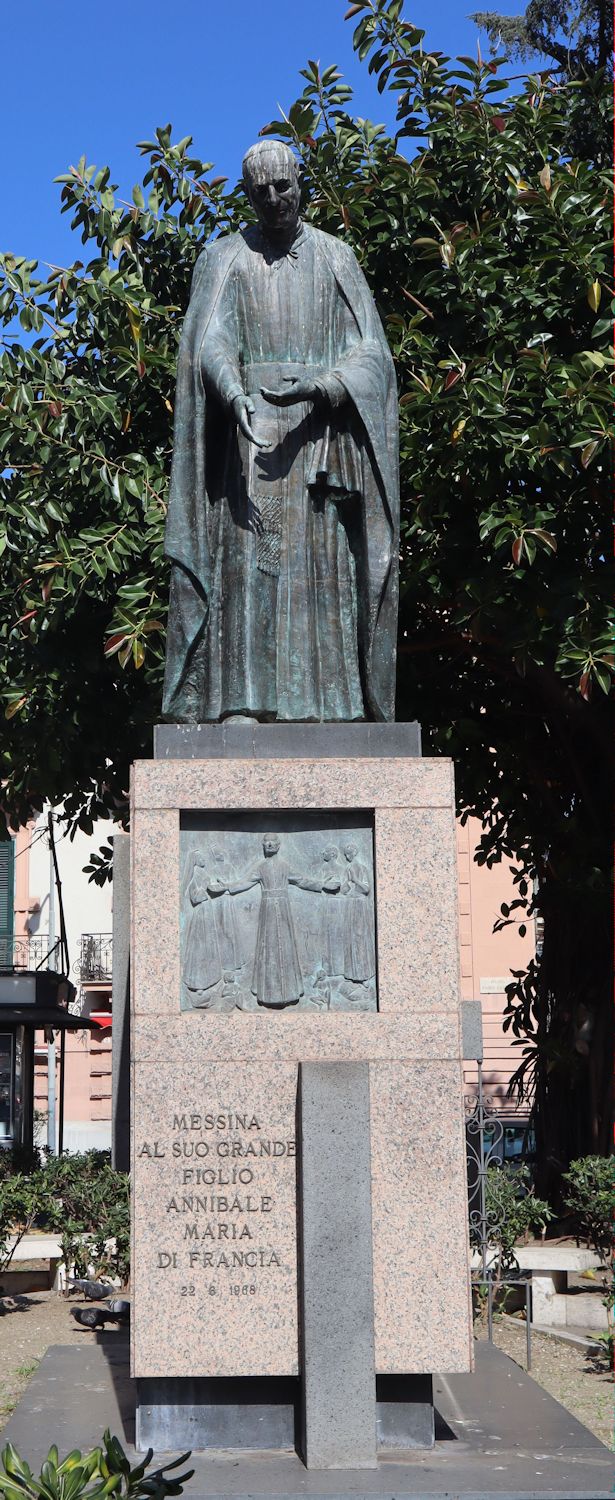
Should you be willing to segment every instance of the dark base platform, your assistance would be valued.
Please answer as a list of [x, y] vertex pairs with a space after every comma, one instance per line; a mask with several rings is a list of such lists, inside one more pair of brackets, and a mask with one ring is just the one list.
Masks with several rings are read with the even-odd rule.
[[246, 1450], [276, 1450], [293, 1448], [300, 1406], [299, 1379], [267, 1378], [236, 1378], [161, 1378], [139, 1379], [136, 1383], [137, 1392], [135, 1439], [137, 1449], [142, 1453], [152, 1446], [157, 1451], [179, 1448], [201, 1452], [211, 1449]]
[[[264, 1451], [302, 1449], [300, 1380], [296, 1379], [178, 1379], [141, 1379], [136, 1382], [135, 1446], [141, 1453], [152, 1447], [157, 1451], [189, 1448], [197, 1453], [215, 1449]], [[405, 1377], [379, 1376], [376, 1381], [376, 1431], [379, 1452], [434, 1447], [434, 1415], [432, 1378], [426, 1374]]]
[[[477, 1374], [434, 1378], [437, 1441], [431, 1452], [381, 1453], [376, 1470], [308, 1471], [292, 1451], [195, 1455], [190, 1466], [196, 1470], [185, 1491], [186, 1500], [320, 1500], [502, 1500], [613, 1500], [614, 1455], [504, 1354], [482, 1341], [477, 1346]], [[53, 1441], [63, 1456], [76, 1447], [83, 1452], [99, 1444], [106, 1426], [118, 1436], [133, 1459], [135, 1388], [128, 1374], [128, 1340], [122, 1333], [92, 1336], [75, 1330], [75, 1345], [50, 1348], [2, 1434], [2, 1445], [10, 1440], [37, 1472]]]
[[421, 757], [421, 726], [417, 723], [261, 723], [257, 721], [239, 722], [230, 720], [217, 724], [158, 724], [154, 726], [154, 759], [204, 759], [211, 758], [268, 759], [272, 758]]

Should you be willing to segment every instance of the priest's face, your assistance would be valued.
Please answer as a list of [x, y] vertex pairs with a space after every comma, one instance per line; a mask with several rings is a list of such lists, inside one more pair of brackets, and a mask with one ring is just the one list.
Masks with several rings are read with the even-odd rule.
[[265, 234], [288, 235], [295, 229], [298, 221], [300, 191], [295, 164], [289, 152], [281, 150], [272, 144], [270, 150], [264, 151], [248, 162], [246, 177], [246, 187], [250, 201], [257, 215], [261, 228]]

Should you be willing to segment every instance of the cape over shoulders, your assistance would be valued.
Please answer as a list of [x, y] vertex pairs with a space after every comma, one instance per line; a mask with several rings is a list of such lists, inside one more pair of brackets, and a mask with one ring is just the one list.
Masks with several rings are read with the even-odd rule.
[[238, 252], [244, 239], [242, 232], [235, 232], [210, 240], [200, 252], [195, 263], [193, 275], [203, 271], [208, 264], [222, 269], [225, 262], [232, 258], [234, 254]]
[[[257, 225], [249, 225], [240, 230], [210, 240], [201, 251], [195, 263], [195, 271], [204, 269], [207, 263], [216, 268], [222, 270], [225, 263], [234, 258], [244, 245], [251, 249], [258, 247], [260, 235]], [[351, 267], [360, 269], [354, 251], [348, 243], [318, 228], [308, 221], [302, 221], [303, 232], [320, 243], [323, 250], [327, 257]]]

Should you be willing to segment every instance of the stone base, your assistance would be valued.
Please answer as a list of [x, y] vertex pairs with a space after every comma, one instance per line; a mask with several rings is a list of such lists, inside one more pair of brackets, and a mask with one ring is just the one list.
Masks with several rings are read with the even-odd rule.
[[[373, 1322], [373, 1353], [361, 1405], [373, 1449], [378, 1416], [382, 1440], [396, 1442], [401, 1418], [416, 1418], [415, 1395], [390, 1397], [377, 1415], [373, 1375], [406, 1377], [468, 1371], [472, 1363], [458, 984], [456, 856], [452, 767], [446, 760], [369, 752], [370, 736], [409, 735], [406, 725], [344, 725], [338, 733], [363, 741], [363, 754], [306, 756], [304, 737], [326, 731], [335, 740], [338, 726], [231, 726], [253, 751], [224, 753], [225, 726], [166, 728], [166, 733], [218, 735], [218, 755], [165, 755], [133, 768], [131, 841], [132, 861], [133, 1270], [132, 1373], [138, 1381], [296, 1380], [309, 1364], [304, 1335], [310, 1334], [312, 1369], [330, 1342], [326, 1381], [310, 1385], [311, 1415], [355, 1400], [357, 1335]], [[377, 1009], [181, 1009], [186, 899], [185, 840], [196, 832], [209, 853], [219, 830], [231, 837], [238, 827], [279, 830], [290, 840], [316, 828], [323, 850], [331, 828], [361, 827], [369, 832], [377, 942]], [[321, 1242], [334, 1219], [319, 1212], [326, 1193], [318, 1171], [305, 1201], [309, 1147], [326, 1160], [321, 1126], [305, 1135], [299, 1084], [305, 1070], [347, 1067], [363, 1075], [363, 1126], [353, 1125], [347, 1145], [341, 1110], [333, 1113], [338, 1151], [329, 1174], [336, 1214], [345, 1206], [333, 1247]], [[209, 1400], [207, 1384], [191, 1400], [165, 1395], [165, 1384], [140, 1388], [164, 1407], [229, 1408], [236, 1429], [242, 1398]], [[236, 893], [246, 945], [241, 988], [251, 985], [256, 925], [250, 885]], [[357, 1304], [336, 1343], [330, 1308], [344, 1309], [344, 1297], [356, 1294]], [[360, 1161], [365, 1200], [346, 1188], [354, 1181], [358, 1136], [370, 1138]], [[321, 931], [316, 907], [301, 929], [306, 953]], [[260, 755], [261, 733], [277, 737], [281, 753]], [[307, 1235], [318, 1219], [317, 1255], [307, 1266]], [[373, 1287], [373, 1318], [362, 1299], [369, 1280]], [[146, 1442], [146, 1416], [142, 1410], [139, 1436]]]
[[[290, 1378], [168, 1379], [137, 1380], [135, 1447], [141, 1453], [152, 1447], [157, 1453], [187, 1449], [197, 1453], [210, 1450], [245, 1451], [295, 1450], [302, 1454], [304, 1446], [300, 1431], [300, 1380]], [[432, 1376], [378, 1377], [376, 1381], [376, 1427], [378, 1451], [387, 1452], [433, 1447], [435, 1439]]]
[[135, 1447], [142, 1453], [151, 1447], [156, 1451], [187, 1449], [195, 1451], [218, 1450], [292, 1450], [295, 1446], [299, 1381], [291, 1378], [240, 1378], [142, 1379], [137, 1381]]
[[421, 757], [421, 726], [417, 723], [261, 723], [257, 721], [239, 722], [231, 720], [216, 724], [159, 724], [154, 727], [154, 760], [251, 759], [414, 757]]
[[433, 1377], [429, 1375], [393, 1376], [376, 1376], [377, 1444], [379, 1451], [405, 1450], [411, 1448], [430, 1448], [434, 1446], [435, 1434], [433, 1391]]

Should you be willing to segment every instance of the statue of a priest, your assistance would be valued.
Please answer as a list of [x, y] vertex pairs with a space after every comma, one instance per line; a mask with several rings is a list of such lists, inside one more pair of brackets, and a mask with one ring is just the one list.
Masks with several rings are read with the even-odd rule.
[[300, 192], [295, 157], [285, 144], [264, 139], [249, 150], [242, 165], [245, 187], [259, 223], [208, 245], [197, 262], [179, 353], [173, 459], [166, 541], [172, 569], [163, 712], [175, 722], [252, 718], [267, 721], [391, 720], [394, 716], [399, 511], [397, 394], [393, 362], [369, 288], [349, 246], [299, 219]]

